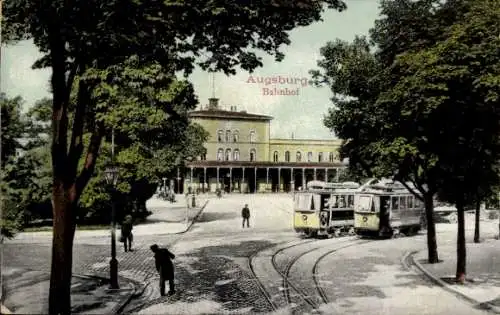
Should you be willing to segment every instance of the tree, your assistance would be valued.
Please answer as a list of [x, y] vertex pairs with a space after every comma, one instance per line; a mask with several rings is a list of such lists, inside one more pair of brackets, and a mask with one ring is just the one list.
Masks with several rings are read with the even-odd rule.
[[425, 137], [425, 151], [436, 156], [438, 188], [441, 199], [455, 203], [458, 213], [457, 258], [456, 280], [461, 283], [465, 281], [466, 267], [466, 255], [464, 217], [464, 206], [480, 200], [491, 193], [493, 185], [499, 183], [498, 172], [495, 168], [500, 152], [499, 99], [500, 57], [498, 51], [500, 28], [494, 22], [500, 18], [500, 2], [496, 0], [462, 1], [466, 10], [463, 20], [456, 22], [443, 31], [444, 36], [436, 45], [399, 56], [392, 70], [400, 79], [384, 98], [394, 104], [401, 104], [403, 116], [420, 114], [416, 128], [422, 123], [423, 127], [421, 132]]
[[1, 236], [11, 238], [20, 229], [22, 220], [22, 213], [19, 209], [18, 203], [21, 192], [13, 188], [10, 181], [16, 176], [15, 172], [17, 151], [23, 147], [20, 141], [23, 135], [23, 128], [25, 124], [22, 118], [21, 112], [21, 108], [23, 101], [21, 97], [8, 98], [5, 93], [0, 93], [1, 119], [1, 165], [2, 169], [1, 192], [1, 202], [2, 212], [0, 232]]
[[[283, 54], [278, 50], [282, 44], [290, 44], [287, 32], [298, 26], [304, 26], [319, 20], [325, 6], [341, 10], [346, 7], [340, 0], [267, 2], [253, 1], [243, 4], [230, 1], [191, 2], [187, 4], [183, 1], [91, 1], [81, 2], [13, 0], [4, 5], [5, 17], [2, 38], [13, 40], [32, 38], [44, 55], [34, 66], [39, 67], [52, 67], [51, 87], [53, 96], [52, 117], [53, 212], [54, 218], [51, 276], [49, 298], [49, 312], [53, 314], [70, 313], [70, 286], [76, 205], [94, 171], [102, 139], [110, 127], [92, 115], [94, 109], [105, 108], [109, 103], [98, 103], [93, 96], [102, 76], [91, 74], [96, 70], [102, 74], [136, 55], [142, 65], [155, 62], [164, 66], [171, 66], [173, 70], [188, 73], [193, 69], [196, 58], [204, 54], [206, 58], [199, 61], [203, 69], [234, 74], [236, 65], [250, 71], [263, 64], [252, 49], [259, 49], [275, 56], [277, 60], [283, 60]], [[71, 90], [75, 86], [77, 100], [71, 125], [68, 118]], [[85, 130], [91, 134], [82, 169], [78, 168], [84, 149], [83, 137]], [[167, 108], [167, 114], [176, 114], [171, 104]]]
[[[387, 75], [380, 57], [371, 52], [367, 39], [358, 37], [351, 44], [338, 40], [327, 44], [320, 52], [324, 59], [317, 62], [322, 71], [311, 71], [316, 84], [328, 84], [335, 96], [331, 99], [337, 106], [329, 110], [324, 122], [340, 138], [344, 140], [340, 148], [341, 156], [349, 158], [351, 171], [361, 177], [394, 177], [408, 187], [413, 194], [425, 203], [427, 223], [428, 258], [431, 263], [438, 262], [437, 243], [433, 215], [433, 198], [437, 192], [436, 187], [437, 175], [432, 155], [426, 155], [412, 143], [414, 135], [407, 133], [408, 129], [399, 117], [400, 113], [397, 107], [387, 105], [379, 101], [384, 88], [390, 84], [384, 81]], [[418, 191], [405, 184], [410, 180]]]
[[21, 110], [23, 102], [22, 98], [19, 96], [12, 98], [8, 98], [5, 93], [0, 93], [1, 119], [1, 166], [4, 167], [11, 159], [16, 157], [16, 150], [23, 148], [19, 141], [23, 135], [24, 122], [22, 119]]

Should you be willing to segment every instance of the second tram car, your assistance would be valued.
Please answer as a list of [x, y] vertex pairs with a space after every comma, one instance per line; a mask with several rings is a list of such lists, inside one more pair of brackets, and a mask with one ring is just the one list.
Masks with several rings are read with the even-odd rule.
[[396, 237], [403, 235], [410, 235], [415, 234], [422, 228], [421, 219], [424, 212], [424, 204], [406, 189], [402, 184], [391, 181], [380, 181], [379, 183], [367, 185], [361, 188], [355, 197], [354, 226], [356, 234], [369, 236]]
[[315, 182], [308, 186], [308, 191], [299, 192], [295, 194], [294, 215], [294, 228], [296, 232], [305, 234], [311, 237], [319, 235], [332, 235], [339, 236], [343, 231], [354, 235], [354, 197], [357, 190], [360, 186], [356, 183], [352, 182], [340, 183], [325, 183]]

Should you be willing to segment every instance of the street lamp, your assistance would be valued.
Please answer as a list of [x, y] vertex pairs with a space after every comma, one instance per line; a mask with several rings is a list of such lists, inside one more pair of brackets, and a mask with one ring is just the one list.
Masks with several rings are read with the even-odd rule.
[[107, 183], [111, 188], [111, 203], [112, 207], [111, 218], [111, 249], [110, 272], [110, 285], [111, 289], [119, 289], [118, 280], [118, 262], [116, 258], [116, 212], [114, 198], [116, 190], [116, 185], [118, 180], [119, 172], [118, 167], [112, 165], [105, 168], [105, 178]]
[[177, 194], [180, 194], [180, 179], [181, 181], [180, 172], [179, 166], [180, 162], [180, 157], [178, 156], [175, 160], [175, 165], [177, 165]]

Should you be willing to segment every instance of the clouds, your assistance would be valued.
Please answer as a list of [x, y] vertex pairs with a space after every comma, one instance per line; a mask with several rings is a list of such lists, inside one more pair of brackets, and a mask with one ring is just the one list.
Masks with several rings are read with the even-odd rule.
[[[263, 95], [264, 84], [247, 83], [250, 73], [241, 70], [234, 76], [228, 77], [221, 73], [215, 74], [215, 96], [220, 99], [219, 103], [227, 109], [234, 105], [240, 110], [274, 116], [271, 126], [271, 137], [289, 137], [293, 131], [297, 137], [315, 139], [332, 138], [332, 133], [322, 124], [323, 116], [332, 105], [330, 99], [332, 95], [328, 88], [300, 87], [298, 96], [274, 95]], [[309, 70], [316, 68], [316, 63], [319, 58], [319, 49], [328, 42], [337, 38], [350, 41], [357, 35], [367, 34], [378, 14], [378, 1], [366, 1], [348, 1], [348, 9], [341, 13], [331, 10], [327, 11], [323, 17], [324, 21], [305, 27], [300, 27], [290, 32], [291, 45], [282, 48], [286, 58], [281, 62], [275, 62], [273, 56], [263, 55], [264, 67], [255, 70], [252, 77], [271, 77], [276, 76], [309, 78]], [[49, 69], [39, 70], [31, 70], [31, 65], [41, 55], [30, 40], [8, 48], [2, 47], [1, 90], [11, 96], [21, 95], [26, 101], [26, 107], [31, 106], [36, 100], [51, 96], [48, 92]], [[193, 84], [201, 106], [205, 106], [212, 95], [212, 75], [197, 68], [189, 79]], [[292, 85], [271, 85], [266, 87], [293, 88], [299, 87]]]

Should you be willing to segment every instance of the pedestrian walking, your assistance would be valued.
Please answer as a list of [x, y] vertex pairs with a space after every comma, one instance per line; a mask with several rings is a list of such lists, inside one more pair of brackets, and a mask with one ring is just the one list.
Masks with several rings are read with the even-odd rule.
[[133, 224], [133, 219], [131, 215], [127, 215], [124, 220], [121, 226], [121, 236], [120, 241], [124, 243], [124, 250], [125, 252], [130, 251], [132, 251], [133, 233], [132, 234]]
[[245, 226], [245, 221], [247, 225], [247, 228], [249, 228], [249, 225], [250, 211], [248, 207], [248, 204], [245, 204], [244, 209], [243, 207], [242, 212], [241, 214], [243, 219], [242, 224], [243, 229]]
[[160, 276], [160, 292], [163, 297], [165, 294], [165, 281], [168, 280], [169, 282], [169, 288], [168, 295], [172, 295], [175, 293], [174, 282], [174, 266], [172, 261], [175, 257], [175, 255], [165, 248], [160, 248], [157, 244], [153, 244], [150, 248], [154, 255], [156, 268]]

